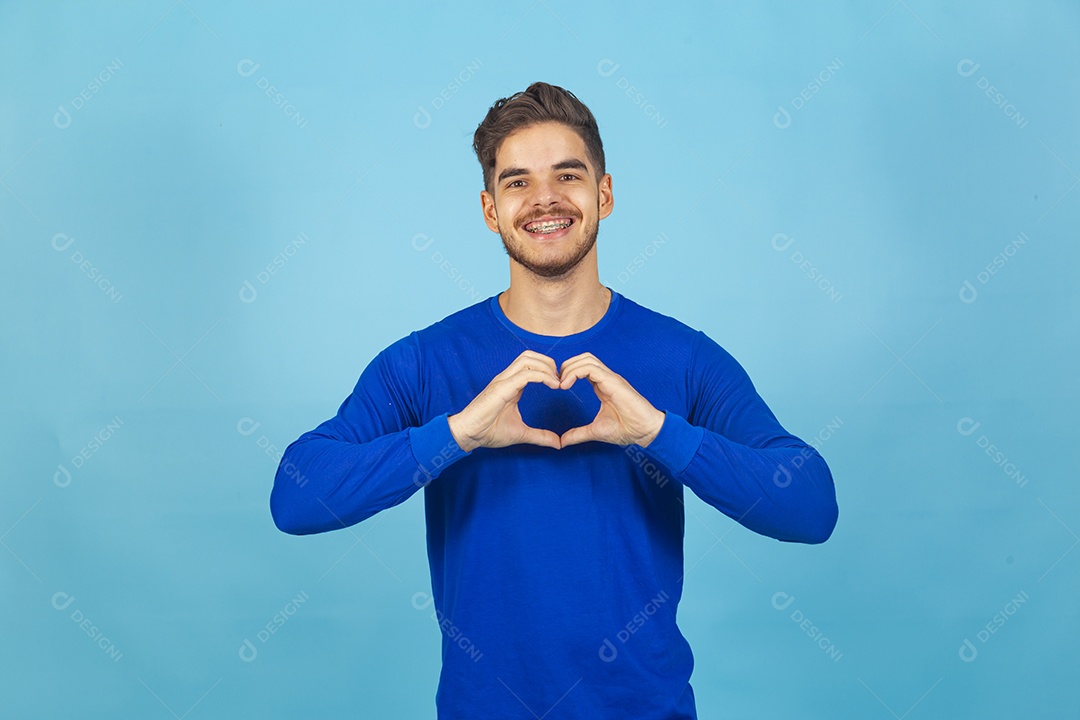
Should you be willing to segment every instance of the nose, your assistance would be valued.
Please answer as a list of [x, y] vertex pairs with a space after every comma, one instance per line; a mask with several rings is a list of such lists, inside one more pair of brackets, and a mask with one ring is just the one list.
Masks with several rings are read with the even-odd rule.
[[532, 187], [533, 191], [530, 199], [534, 207], [543, 207], [557, 205], [562, 201], [561, 189], [555, 180], [549, 179], [547, 180], [539, 180], [534, 183]]

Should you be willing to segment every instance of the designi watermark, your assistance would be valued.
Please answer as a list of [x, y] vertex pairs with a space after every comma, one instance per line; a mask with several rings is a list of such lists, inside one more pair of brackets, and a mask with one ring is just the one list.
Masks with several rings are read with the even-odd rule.
[[430, 127], [433, 121], [433, 114], [441, 110], [451, 98], [455, 96], [479, 71], [483, 65], [482, 61], [478, 58], [474, 58], [448, 82], [446, 86], [426, 105], [419, 105], [417, 110], [413, 117], [413, 123], [416, 128], [424, 130]]
[[[255, 85], [264, 92], [274, 105], [280, 108], [285, 116], [293, 120], [297, 127], [304, 128], [308, 122], [308, 118], [300, 114], [298, 109], [287, 99], [285, 95], [264, 76], [260, 76]], [[262, 66], [248, 57], [239, 61], [236, 67], [238, 75], [243, 78], [251, 77]]]
[[[77, 607], [71, 611], [70, 619], [100, 648], [116, 663], [121, 659], [122, 654], [100, 628], [92, 622], [90, 618], [86, 616], [82, 610]], [[75, 602], [75, 597], [65, 591], [58, 591], [51, 597], [51, 606], [58, 611], [65, 611]]]
[[[1020, 591], [1016, 596], [1008, 601], [1002, 610], [994, 615], [976, 634], [976, 638], [983, 646], [1016, 614], [1020, 606], [1030, 600], [1026, 591]], [[959, 648], [958, 653], [960, 659], [964, 662], [970, 663], [976, 660], [980, 650], [969, 638], [965, 638]]]
[[[70, 460], [71, 467], [75, 470], [81, 469], [92, 456], [96, 454], [124, 423], [119, 416], [115, 416], [96, 433]], [[58, 487], [65, 488], [72, 483], [72, 472], [65, 464], [60, 463], [53, 477], [54, 484]]]
[[[439, 610], [435, 609], [431, 616], [437, 623], [447, 639], [465, 652], [475, 662], [479, 662], [483, 654], [454, 622], [448, 618]], [[411, 603], [416, 610], [423, 610], [433, 604], [432, 596], [424, 592], [417, 592], [412, 596]]]
[[[842, 61], [837, 57], [824, 67], [789, 103], [793, 111], [797, 112], [803, 108], [809, 100], [822, 90], [823, 86], [830, 81], [843, 65]], [[777, 111], [772, 118], [774, 126], [782, 130], [789, 128], [793, 121], [792, 113], [787, 110], [787, 105], [779, 105]]]
[[[287, 602], [280, 612], [276, 613], [255, 635], [261, 646], [267, 643], [298, 611], [300, 606], [307, 602], [309, 597], [306, 591], [302, 591]], [[252, 662], [257, 658], [259, 649], [249, 638], [245, 638], [241, 644], [238, 651], [239, 658], [244, 662]]]
[[[790, 614], [790, 619], [799, 626], [818, 647], [835, 662], [839, 662], [843, 655], [832, 641], [805, 614], [802, 610], [796, 607]], [[785, 591], [777, 591], [772, 597], [771, 603], [776, 610], [785, 611], [794, 603], [795, 597]]]
[[[1007, 262], [1019, 252], [1019, 248], [1027, 243], [1029, 239], [1025, 233], [1021, 232], [1016, 238], [1005, 246], [1003, 250], [999, 253], [981, 270], [975, 276], [980, 285], [985, 285], [1004, 267]], [[960, 302], [967, 304], [974, 303], [978, 296], [978, 289], [969, 279], [965, 279], [959, 291]]]
[[[998, 107], [1006, 117], [1014, 121], [1015, 126], [1023, 130], [1028, 123], [1028, 119], [1021, 115], [1015, 105], [1008, 100], [1003, 93], [988, 80], [985, 75], [981, 75], [976, 82], [976, 87], [984, 92], [994, 105]], [[963, 78], [968, 78], [974, 75], [982, 65], [969, 58], [964, 58], [959, 61], [956, 68], [958, 75]]]
[[[631, 618], [616, 634], [616, 638], [623, 644], [627, 643], [629, 639], [645, 625], [651, 617], [659, 611], [670, 598], [666, 591], [662, 591], [647, 602], [644, 607]], [[608, 663], [613, 662], [617, 657], [619, 652], [618, 647], [614, 645], [609, 638], [605, 637], [598, 650], [598, 655], [601, 661]]]
[[104, 85], [111, 80], [116, 72], [123, 66], [123, 62], [118, 58], [114, 58], [105, 68], [94, 77], [88, 83], [70, 102], [71, 111], [68, 110], [68, 106], [64, 104], [59, 105], [53, 119], [54, 126], [61, 130], [69, 128], [73, 121], [72, 111], [79, 111], [102, 90]]
[[[620, 75], [615, 84], [616, 88], [624, 92], [633, 104], [640, 108], [644, 115], [655, 123], [658, 128], [666, 127], [668, 121], [666, 117], [661, 114], [656, 107], [645, 95], [641, 90], [634, 85], [624, 76]], [[599, 60], [596, 69], [598, 74], [604, 78], [612, 77], [622, 65], [609, 58]]]

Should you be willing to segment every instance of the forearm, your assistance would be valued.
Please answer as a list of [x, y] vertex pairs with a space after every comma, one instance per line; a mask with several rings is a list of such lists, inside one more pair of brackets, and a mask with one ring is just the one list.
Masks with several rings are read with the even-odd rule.
[[444, 467], [466, 455], [450, 433], [445, 415], [440, 415], [419, 427], [411, 427], [359, 443], [326, 436], [314, 431], [303, 435], [287, 447], [280, 461], [270, 499], [271, 514], [277, 527], [284, 532], [300, 535], [340, 529], [360, 522], [383, 510], [401, 503], [440, 474]]
[[668, 412], [657, 437], [643, 449], [667, 467], [678, 480], [709, 504], [753, 531], [783, 541], [806, 543], [823, 543], [831, 534], [837, 520], [838, 512], [832, 475], [824, 459], [811, 446], [753, 448], [730, 440], [706, 428], [690, 425], [683, 417]]

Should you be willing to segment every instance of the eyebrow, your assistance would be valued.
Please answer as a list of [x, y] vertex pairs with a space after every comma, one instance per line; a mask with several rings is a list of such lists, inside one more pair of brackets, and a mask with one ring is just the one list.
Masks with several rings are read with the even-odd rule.
[[[552, 165], [551, 169], [556, 171], [566, 169], [578, 169], [588, 173], [588, 168], [582, 160], [574, 159], [568, 159]], [[523, 168], [515, 168], [511, 167], [503, 170], [499, 175], [498, 182], [501, 183], [506, 179], [511, 177], [529, 174], [529, 171]]]

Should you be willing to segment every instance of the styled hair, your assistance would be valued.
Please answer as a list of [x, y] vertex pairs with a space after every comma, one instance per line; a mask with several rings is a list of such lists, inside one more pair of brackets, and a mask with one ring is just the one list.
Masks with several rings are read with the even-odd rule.
[[473, 148], [482, 167], [485, 190], [494, 194], [494, 174], [497, 151], [506, 137], [518, 130], [545, 122], [557, 122], [572, 128], [583, 140], [588, 158], [595, 171], [597, 182], [606, 173], [603, 147], [596, 121], [591, 111], [571, 92], [561, 87], [542, 82], [534, 82], [527, 89], [496, 101], [474, 133]]

